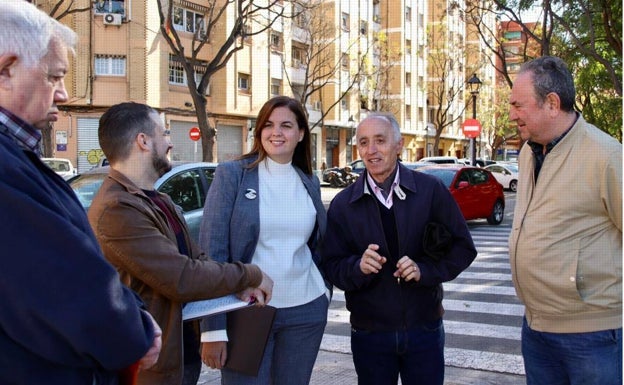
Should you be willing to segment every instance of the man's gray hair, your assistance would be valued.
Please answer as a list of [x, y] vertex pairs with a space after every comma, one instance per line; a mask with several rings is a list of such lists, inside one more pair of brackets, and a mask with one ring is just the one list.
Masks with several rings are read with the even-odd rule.
[[391, 125], [394, 138], [397, 143], [399, 142], [401, 138], [400, 127], [398, 122], [393, 114], [386, 112], [374, 112], [367, 115], [360, 123], [360, 125], [363, 121], [374, 118], [384, 120]]
[[24, 0], [0, 0], [0, 55], [11, 54], [15, 55], [26, 67], [31, 68], [39, 63], [48, 52], [51, 38], [57, 39], [72, 52], [78, 39], [77, 34], [70, 28], [60, 23], [32, 4]]

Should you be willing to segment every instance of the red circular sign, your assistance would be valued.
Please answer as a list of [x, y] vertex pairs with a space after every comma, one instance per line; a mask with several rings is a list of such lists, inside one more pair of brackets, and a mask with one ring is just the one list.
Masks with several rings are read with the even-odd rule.
[[201, 136], [201, 133], [199, 128], [197, 127], [192, 127], [189, 132], [189, 136], [191, 140], [196, 141], [200, 140]]
[[462, 127], [463, 133], [466, 137], [471, 138], [475, 138], [479, 136], [481, 132], [482, 128], [481, 123], [476, 119], [467, 119], [463, 122]]

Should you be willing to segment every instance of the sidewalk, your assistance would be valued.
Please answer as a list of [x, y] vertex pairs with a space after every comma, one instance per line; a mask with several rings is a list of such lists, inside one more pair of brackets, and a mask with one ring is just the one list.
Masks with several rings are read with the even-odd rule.
[[[357, 385], [357, 378], [353, 364], [351, 354], [338, 353], [321, 350], [318, 356], [314, 367], [310, 385]], [[445, 385], [525, 385], [525, 376], [506, 374], [476, 370], [458, 368], [447, 366], [445, 370]], [[210, 369], [204, 365], [197, 385], [216, 385], [220, 384], [220, 375], [219, 371]]]

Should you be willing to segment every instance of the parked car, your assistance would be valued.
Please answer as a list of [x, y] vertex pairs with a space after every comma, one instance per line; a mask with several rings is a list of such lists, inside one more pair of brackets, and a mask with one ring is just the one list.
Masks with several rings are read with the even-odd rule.
[[[203, 213], [203, 208], [207, 192], [213, 179], [217, 163], [198, 162], [194, 163], [173, 162], [173, 168], [157, 180], [155, 184], [156, 190], [168, 194], [176, 205], [182, 209], [184, 217], [188, 225], [191, 237], [197, 241], [199, 237], [199, 230]], [[69, 183], [84, 208], [88, 210], [95, 195], [109, 172], [109, 166], [94, 168], [71, 179]]]
[[425, 157], [420, 159], [419, 162], [427, 162], [439, 164], [458, 164], [460, 163], [457, 157], [447, 156], [433, 156], [429, 157]]
[[62, 158], [42, 158], [41, 160], [49, 167], [58, 174], [67, 180], [75, 175], [76, 175], [77, 171], [74, 167], [70, 160]]
[[417, 168], [433, 165], [437, 164], [436, 163], [423, 161], [411, 162], [405, 162], [401, 161], [402, 164], [408, 168], [414, 170], [419, 169]]
[[438, 177], [447, 186], [458, 205], [463, 215], [466, 220], [482, 218], [486, 218], [489, 224], [497, 225], [502, 222], [504, 214], [505, 200], [502, 186], [489, 171], [476, 167], [461, 165], [444, 164], [432, 166], [422, 167], [416, 171], [432, 175]]
[[[476, 158], [475, 161], [476, 166], [480, 167], [484, 167], [491, 164], [495, 164], [496, 162], [497, 161], [489, 160], [485, 160], [480, 158]], [[467, 158], [462, 158], [464, 159], [459, 159], [459, 162], [464, 164], [467, 165], [471, 165], [471, 159]]]
[[515, 193], [517, 191], [518, 171], [518, 167], [517, 163], [513, 163], [499, 163], [490, 165], [483, 168], [491, 172], [498, 181], [498, 182], [502, 184], [504, 188], [507, 188]]

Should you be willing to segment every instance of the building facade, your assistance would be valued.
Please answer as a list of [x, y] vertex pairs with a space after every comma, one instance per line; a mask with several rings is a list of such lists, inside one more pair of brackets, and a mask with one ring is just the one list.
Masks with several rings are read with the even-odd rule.
[[[267, 99], [280, 93], [302, 100], [308, 112], [312, 135], [313, 168], [341, 166], [357, 158], [354, 136], [355, 125], [370, 112], [379, 110], [393, 112], [400, 123], [405, 144], [401, 159], [415, 161], [427, 155], [464, 155], [466, 141], [461, 133], [460, 119], [442, 133], [438, 151], [433, 148], [431, 110], [428, 31], [431, 22], [430, 3], [425, 0], [374, 0], [362, 2], [343, 0], [319, 0], [297, 5], [280, 0], [272, 2], [253, 2], [267, 7], [265, 20], [248, 20], [242, 47], [230, 59], [225, 67], [213, 75], [206, 90], [206, 113], [211, 126], [216, 129], [216, 143], [213, 153], [215, 161], [223, 161], [237, 157], [251, 148], [256, 114]], [[60, 19], [78, 32], [80, 39], [66, 82], [71, 100], [61, 108], [63, 112], [52, 133], [52, 156], [70, 159], [81, 173], [97, 164], [103, 156], [96, 136], [99, 117], [111, 105], [126, 101], [146, 103], [157, 109], [169, 130], [174, 147], [171, 154], [173, 160], [202, 160], [202, 141], [192, 141], [189, 132], [198, 122], [183, 63], [172, 52], [163, 35], [157, 0], [76, 0], [73, 7], [86, 9]], [[166, 33], [174, 29], [185, 47], [191, 47], [194, 40], [211, 33], [197, 58], [195, 79], [199, 79], [237, 21], [236, 9], [230, 9], [209, 33], [207, 20], [210, 10], [203, 1], [172, 0], [172, 12]], [[452, 35], [440, 35], [441, 39], [461, 40], [466, 31], [458, 12], [447, 26]], [[465, 79], [465, 62], [458, 60], [453, 75], [462, 83]], [[463, 114], [464, 98], [457, 100], [453, 110], [455, 116]], [[459, 58], [465, 55], [453, 42], [445, 46], [456, 48], [447, 54]], [[38, 6], [50, 10], [56, 0], [38, 0]], [[451, 10], [456, 2], [447, 2], [444, 7]], [[283, 15], [273, 20], [270, 15]]]

